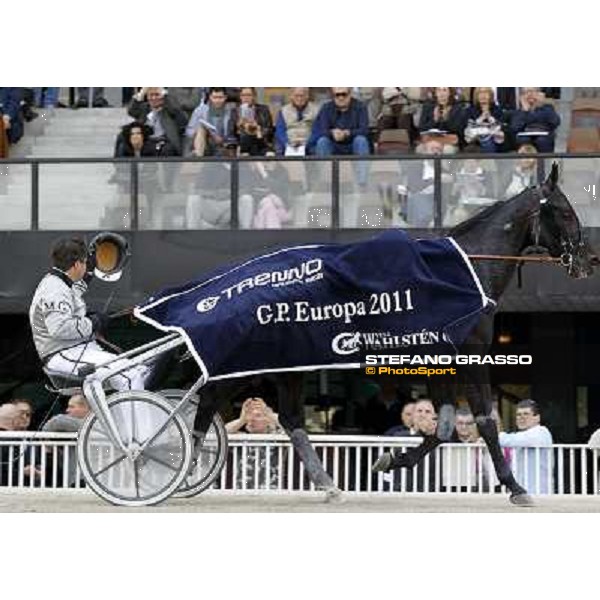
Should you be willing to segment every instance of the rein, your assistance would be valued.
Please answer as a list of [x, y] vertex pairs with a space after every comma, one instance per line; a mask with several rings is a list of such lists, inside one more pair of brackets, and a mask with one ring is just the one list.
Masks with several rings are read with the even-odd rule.
[[492, 255], [479, 254], [475, 255], [467, 255], [470, 260], [499, 260], [519, 262], [536, 262], [557, 263], [561, 263], [562, 259], [559, 257], [542, 256], [538, 257], [516, 256], [502, 255]]

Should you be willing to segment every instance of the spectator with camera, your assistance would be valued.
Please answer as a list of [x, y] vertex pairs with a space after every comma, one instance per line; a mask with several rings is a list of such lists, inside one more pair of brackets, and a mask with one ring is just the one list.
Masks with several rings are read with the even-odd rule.
[[195, 109], [186, 127], [186, 145], [191, 147], [191, 153], [196, 156], [226, 156], [234, 150], [237, 144], [237, 139], [235, 135], [236, 119], [236, 114], [234, 109], [226, 104], [227, 96], [225, 88], [217, 87], [210, 88], [207, 102], [201, 102]]
[[377, 128], [380, 135], [383, 130], [405, 130], [409, 138], [410, 147], [413, 147], [419, 137], [419, 133], [416, 124], [420, 115], [422, 103], [421, 98], [423, 88], [417, 87], [383, 87], [381, 93], [382, 101], [380, 113], [377, 117]]
[[185, 114], [168, 96], [164, 88], [154, 87], [142, 87], [133, 97], [127, 113], [137, 121], [142, 122], [152, 128], [153, 132], [150, 138], [155, 147], [156, 156], [181, 156], [183, 151], [183, 144], [185, 128], [187, 124], [187, 118]]
[[240, 104], [237, 114], [235, 133], [239, 141], [240, 155], [263, 156], [272, 150], [273, 134], [273, 124], [271, 114], [268, 106], [256, 103], [256, 87], [241, 87], [240, 92]]
[[282, 107], [277, 117], [275, 129], [275, 149], [277, 155], [305, 156], [306, 148], [311, 132], [313, 124], [317, 116], [318, 110], [316, 104], [309, 99], [309, 88], [303, 87], [291, 88], [290, 101]]
[[514, 137], [517, 147], [523, 144], [532, 144], [538, 152], [554, 152], [555, 133], [561, 121], [552, 104], [546, 100], [545, 96], [537, 87], [526, 87], [520, 89], [520, 108], [512, 113], [510, 120], [510, 130]]
[[487, 153], [493, 153], [502, 151], [505, 135], [503, 129], [503, 112], [496, 102], [493, 87], [477, 87], [473, 93], [474, 103], [466, 111], [467, 124], [464, 130], [464, 137], [467, 144], [474, 145]]

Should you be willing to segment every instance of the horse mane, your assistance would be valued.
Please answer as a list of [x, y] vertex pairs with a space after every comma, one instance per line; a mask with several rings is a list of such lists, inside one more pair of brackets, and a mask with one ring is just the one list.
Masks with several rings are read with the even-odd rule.
[[515, 196], [507, 200], [499, 200], [466, 220], [458, 224], [451, 229], [448, 234], [451, 237], [463, 235], [469, 233], [472, 229], [489, 220], [490, 217], [503, 209], [509, 208], [526, 194], [531, 193], [536, 187], [528, 187]]

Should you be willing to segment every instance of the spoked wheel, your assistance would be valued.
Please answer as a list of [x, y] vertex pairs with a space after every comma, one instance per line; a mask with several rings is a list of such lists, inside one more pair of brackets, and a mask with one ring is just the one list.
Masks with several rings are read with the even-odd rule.
[[[211, 486], [219, 476], [226, 462], [228, 450], [228, 440], [224, 422], [218, 413], [215, 413], [211, 423], [202, 440], [195, 433], [192, 438], [194, 444], [192, 466], [180, 487], [174, 495], [178, 497], [191, 497], [199, 494]], [[192, 432], [199, 399], [194, 395], [190, 402], [183, 407], [182, 414], [188, 427]], [[159, 393], [165, 396], [169, 401], [175, 404], [182, 398], [185, 392], [181, 390], [163, 390]]]
[[[128, 391], [115, 394], [108, 398], [109, 411], [113, 418], [126, 451], [114, 445], [107, 434], [107, 430], [94, 413], [84, 423], [78, 436], [78, 453], [81, 470], [86, 482], [93, 491], [106, 500], [116, 505], [131, 506], [144, 506], [158, 504], [170, 496], [182, 483], [190, 467], [192, 458], [192, 445], [189, 430], [183, 418], [179, 415], [169, 418], [171, 406], [163, 397], [155, 393], [144, 391]], [[156, 438], [151, 439], [160, 428], [164, 429]]]

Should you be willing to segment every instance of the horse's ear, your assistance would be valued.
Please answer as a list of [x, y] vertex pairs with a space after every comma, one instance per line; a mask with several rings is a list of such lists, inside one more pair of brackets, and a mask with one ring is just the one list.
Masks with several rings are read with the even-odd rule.
[[553, 189], [558, 184], [559, 174], [559, 166], [557, 162], [553, 162], [553, 163], [550, 174], [548, 178], [548, 182]]

